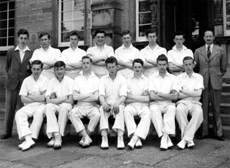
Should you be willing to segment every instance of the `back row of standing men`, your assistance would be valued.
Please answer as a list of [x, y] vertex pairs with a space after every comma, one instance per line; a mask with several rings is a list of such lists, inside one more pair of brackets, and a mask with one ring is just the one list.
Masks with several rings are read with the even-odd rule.
[[[106, 94], [105, 91], [111, 90], [111, 94], [118, 85], [110, 82], [111, 74], [118, 70], [118, 74], [126, 79], [131, 79], [135, 76], [132, 70], [135, 67], [133, 63], [134, 59], [139, 58], [144, 63], [138, 62], [144, 69], [144, 73], [149, 79], [150, 87], [152, 82], [152, 93], [149, 86], [150, 99], [160, 103], [161, 105], [157, 107], [152, 106], [152, 111], [155, 111], [152, 120], [158, 134], [161, 139], [161, 148], [166, 149], [172, 145], [168, 135], [175, 134], [173, 130], [176, 125], [172, 123], [168, 125], [165, 120], [169, 114], [174, 115], [166, 111], [174, 111], [167, 106], [167, 108], [161, 103], [166, 100], [172, 100], [177, 99], [174, 94], [179, 92], [179, 98], [184, 99], [188, 99], [192, 103], [195, 99], [196, 104], [200, 105], [199, 100], [203, 84], [198, 79], [197, 74], [190, 75], [183, 73], [186, 68], [191, 71], [195, 65], [193, 59], [186, 65], [182, 66], [183, 60], [186, 56], [193, 57], [192, 51], [183, 46], [184, 38], [183, 33], [175, 34], [174, 41], [176, 45], [168, 53], [166, 58], [157, 62], [158, 55], [166, 55], [166, 50], [156, 44], [157, 37], [156, 32], [150, 31], [146, 31], [146, 36], [150, 44], [140, 51], [131, 45], [131, 33], [127, 31], [122, 32], [123, 45], [115, 50], [115, 54], [112, 47], [106, 45], [104, 41], [105, 34], [102, 30], [95, 33], [96, 44], [94, 47], [90, 47], [87, 51], [88, 56], [92, 59], [92, 71], [99, 77], [105, 76], [100, 80], [107, 84], [108, 89], [99, 89], [99, 98], [101, 105], [101, 111], [112, 111], [117, 115], [120, 110], [120, 104], [124, 103], [126, 97], [128, 102], [147, 102], [140, 97], [133, 99], [132, 94], [124, 95], [124, 98], [117, 102], [108, 103], [106, 99], [112, 95]], [[19, 43], [17, 47], [9, 50], [7, 54], [6, 65], [7, 80], [6, 81], [6, 104], [5, 127], [5, 134], [0, 138], [5, 139], [11, 137], [12, 131], [12, 127], [17, 101], [17, 96], [24, 78], [29, 75], [29, 71], [28, 62], [39, 60], [44, 64], [42, 74], [52, 80], [58, 79], [59, 73], [57, 72], [55, 77], [53, 67], [58, 60], [65, 62], [66, 70], [66, 75], [74, 79], [77, 76], [81, 77], [80, 71], [84, 65], [82, 65], [82, 57], [87, 53], [78, 47], [78, 35], [76, 31], [70, 32], [70, 47], [61, 53], [58, 49], [55, 49], [50, 46], [50, 35], [47, 33], [41, 33], [39, 37], [41, 42], [41, 48], [34, 51], [33, 56], [26, 44], [28, 40], [29, 35], [27, 31], [23, 29], [18, 31], [18, 39]], [[225, 53], [223, 49], [213, 44], [214, 37], [213, 32], [208, 30], [204, 33], [204, 38], [206, 45], [196, 50], [194, 55], [197, 67], [200, 73], [204, 78], [203, 105], [204, 115], [200, 118], [198, 123], [194, 129], [196, 130], [202, 121], [204, 116], [203, 132], [200, 138], [205, 138], [208, 134], [208, 114], [209, 94], [211, 94], [211, 99], [215, 121], [213, 125], [216, 130], [215, 135], [220, 140], [224, 140], [220, 115], [220, 100], [222, 85], [222, 77], [225, 73], [227, 64]], [[181, 122], [177, 119], [182, 130], [182, 141], [177, 145], [183, 149], [187, 143], [188, 146], [194, 146], [193, 139], [184, 136], [185, 129], [187, 129], [184, 116]], [[61, 147], [61, 139], [60, 135], [49, 133], [48, 129], [63, 129], [52, 123], [52, 126], [47, 128], [47, 134], [49, 138], [53, 137], [47, 145]], [[48, 87], [45, 94], [47, 103], [45, 111], [60, 111], [59, 106], [52, 107], [49, 103], [54, 103], [54, 99], [58, 97], [53, 91], [48, 92]], [[184, 74], [184, 79], [179, 83], [182, 84], [180, 89], [169, 87], [173, 80], [174, 76], [165, 72], [169, 61], [169, 70], [175, 75]], [[140, 138], [145, 139], [144, 135], [136, 135], [133, 131], [129, 134], [129, 129], [126, 121], [129, 136], [133, 136], [128, 146], [132, 148], [135, 144], [140, 145]], [[101, 148], [108, 148], [106, 136], [107, 125], [105, 121], [100, 123], [102, 136]], [[122, 139], [123, 135], [122, 124], [122, 119], [118, 123], [114, 122], [119, 128], [113, 128], [118, 131], [118, 148], [123, 148]], [[80, 144], [87, 146], [91, 143], [91, 139], [87, 136], [92, 129], [88, 128], [89, 130], [81, 132], [83, 138]], [[112, 67], [105, 67], [105, 60], [110, 57], [115, 55], [117, 62], [118, 66]], [[25, 150], [29, 148], [34, 144], [30, 137], [28, 141], [23, 142], [20, 147]], [[182, 111], [186, 111], [192, 114], [191, 104], [184, 103], [187, 107], [181, 107]], [[133, 91], [139, 96], [148, 96], [144, 92], [140, 94], [141, 85], [137, 85], [137, 91]], [[66, 101], [71, 104], [71, 98], [65, 95], [63, 100], [58, 100], [61, 102]], [[55, 81], [51, 86], [58, 87], [58, 82]], [[160, 68], [165, 69], [162, 77]], [[165, 114], [163, 123], [161, 113]], [[77, 110], [78, 116], [83, 110]], [[101, 120], [107, 120], [101, 114]], [[71, 107], [65, 107], [69, 112]], [[75, 127], [76, 131], [80, 127], [79, 125]], [[90, 96], [84, 99], [93, 99]], [[26, 136], [22, 136], [21, 139], [26, 139]], [[59, 64], [56, 68], [61, 69]], [[121, 78], [118, 82], [123, 82]], [[137, 84], [139, 82], [135, 81], [133, 83]], [[173, 116], [168, 116], [172, 120]], [[132, 130], [136, 127], [132, 125]], [[156, 112], [161, 115], [155, 115]], [[110, 74], [106, 75], [109, 70]], [[134, 109], [129, 111], [136, 111]], [[120, 134], [118, 130], [121, 130]], [[20, 132], [25, 133], [25, 131]]]

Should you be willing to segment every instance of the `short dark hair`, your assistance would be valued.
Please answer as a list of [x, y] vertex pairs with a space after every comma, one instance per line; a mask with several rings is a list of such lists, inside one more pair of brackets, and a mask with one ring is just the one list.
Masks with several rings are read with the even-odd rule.
[[106, 32], [105, 31], [100, 29], [101, 30], [96, 30], [94, 34], [95, 37], [98, 33], [100, 33], [104, 34], [104, 36], [106, 36]]
[[79, 33], [77, 30], [71, 30], [73, 31], [69, 32], [69, 37], [72, 36], [76, 35], [79, 39], [80, 38]]
[[89, 59], [92, 64], [92, 58], [91, 58], [87, 55], [82, 57], [82, 61], [85, 59]]
[[128, 30], [124, 30], [121, 34], [122, 38], [124, 35], [130, 34], [128, 35], [132, 36], [132, 33]]
[[115, 63], [117, 66], [118, 62], [117, 59], [115, 57], [111, 56], [112, 57], [108, 57], [105, 61], [106, 66], [110, 63]]
[[185, 38], [185, 34], [181, 31], [176, 31], [174, 34], [174, 39], [176, 35], [177, 36], [178, 36], [182, 35], [183, 37], [184, 38]]
[[57, 61], [56, 63], [55, 61], [54, 68], [59, 68], [63, 66], [64, 66], [65, 69], [66, 64], [62, 61]]
[[133, 67], [135, 63], [140, 63], [142, 66], [143, 68], [144, 64], [144, 63], [142, 59], [138, 58], [136, 59], [134, 59], [132, 65]]
[[160, 61], [166, 61], [168, 64], [168, 59], [166, 55], [164, 54], [162, 54], [158, 56], [157, 59], [157, 63]]
[[43, 63], [39, 60], [34, 60], [33, 62], [32, 60], [31, 67], [34, 65], [40, 65], [41, 69], [43, 68]]
[[42, 37], [47, 35], [49, 40], [51, 37], [49, 33], [47, 32], [41, 32], [39, 35], [39, 39], [43, 38]]
[[26, 34], [27, 36], [28, 37], [29, 37], [29, 33], [26, 29], [22, 28], [23, 29], [19, 29], [17, 33], [18, 38], [21, 34]]
[[152, 29], [149, 29], [145, 31], [145, 34], [147, 38], [150, 33], [155, 33], [157, 37], [157, 31]]
[[185, 58], [184, 56], [183, 62], [183, 64], [185, 60], [192, 60], [194, 64], [195, 62], [195, 60], [190, 56], [186, 56]]

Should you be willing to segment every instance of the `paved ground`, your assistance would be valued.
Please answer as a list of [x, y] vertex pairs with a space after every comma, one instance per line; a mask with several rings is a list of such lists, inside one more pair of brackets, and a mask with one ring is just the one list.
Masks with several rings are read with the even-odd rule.
[[[62, 150], [54, 150], [45, 146], [48, 140], [45, 136], [37, 143], [35, 147], [27, 151], [23, 152], [17, 148], [17, 147], [20, 142], [17, 136], [16, 130], [14, 127], [13, 136], [10, 140], [0, 140], [0, 168], [7, 168], [11, 167], [24, 168], [44, 168], [48, 167], [67, 168], [99, 168], [103, 167], [110, 168], [148, 168], [148, 167], [165, 168], [230, 168], [230, 139], [222, 142], [213, 139], [195, 140], [196, 147], [193, 149], [178, 150], [177, 147], [167, 151], [159, 151], [159, 139], [153, 135], [149, 135], [146, 141], [142, 141], [144, 145], [142, 149], [135, 149], [131, 151], [127, 149], [123, 150], [118, 150], [115, 148], [116, 144], [116, 138], [112, 137], [110, 139], [110, 148], [107, 150], [103, 150], [99, 148], [101, 140], [99, 135], [92, 136], [94, 141], [91, 147], [84, 149], [78, 146], [79, 137], [73, 133], [64, 139]], [[3, 131], [3, 117], [4, 113], [0, 111], [0, 135]], [[128, 139], [125, 137], [125, 143], [128, 144]], [[71, 133], [75, 130], [71, 129]], [[176, 144], [176, 140], [174, 139], [174, 143]]]

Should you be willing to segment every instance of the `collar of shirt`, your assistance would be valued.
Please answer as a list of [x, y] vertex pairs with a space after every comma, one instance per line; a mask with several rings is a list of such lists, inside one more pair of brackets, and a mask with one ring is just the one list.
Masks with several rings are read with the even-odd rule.
[[[92, 77], [96, 77], [95, 73], [92, 71], [91, 70], [90, 79]], [[84, 76], [82, 69], [79, 74], [79, 75]]]
[[17, 46], [14, 51], [19, 50], [20, 52], [24, 52], [28, 50], [29, 52], [30, 50], [28, 46], [27, 45], [24, 49], [20, 49], [19, 46]]
[[[185, 77], [190, 78], [190, 76], [185, 72], [183, 73], [183, 77]], [[191, 76], [191, 79], [193, 77], [195, 77], [194, 71]]]
[[[211, 44], [210, 47], [210, 51], [212, 52], [214, 44]], [[206, 52], [208, 50], [208, 46], [210, 45], [205, 44]]]
[[46, 52], [50, 50], [51, 46], [50, 44], [48, 48], [46, 49], [48, 50], [43, 50], [45, 49], [41, 46], [42, 51]]
[[74, 50], [69, 44], [69, 50], [70, 48], [73, 52], [74, 51], [78, 50], [78, 45]]
[[[155, 75], [162, 78], [159, 73], [160, 72], [156, 73], [155, 74]], [[167, 76], [171, 76], [170, 75], [166, 70], [166, 74], [165, 77]]]
[[123, 43], [122, 45], [122, 49], [131, 49], [133, 47], [132, 42], [129, 47], [125, 47]]
[[104, 45], [100, 47], [95, 44], [95, 45], [98, 49], [103, 50], [108, 46], [105, 44]]
[[159, 49], [161, 47], [157, 44], [153, 49], [148, 45], [147, 44], [146, 48], [154, 51], [155, 50]]
[[179, 52], [186, 50], [187, 48], [187, 47], [183, 45], [182, 48], [182, 50], [180, 51], [176, 48], [176, 45], [174, 45], [172, 49]]
[[136, 78], [133, 74], [132, 79], [140, 80], [141, 79], [145, 79], [146, 77], [142, 74], [140, 78]]

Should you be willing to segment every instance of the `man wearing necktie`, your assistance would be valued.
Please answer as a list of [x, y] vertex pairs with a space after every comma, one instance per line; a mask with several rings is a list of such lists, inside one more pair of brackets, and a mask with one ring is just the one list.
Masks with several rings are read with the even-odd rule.
[[17, 34], [18, 36], [18, 45], [15, 47], [8, 50], [6, 58], [5, 70], [6, 72], [6, 108], [4, 122], [4, 133], [1, 137], [1, 139], [7, 139], [11, 137], [12, 135], [12, 130], [15, 113], [16, 107], [18, 103], [19, 108], [21, 108], [23, 104], [22, 103], [18, 95], [19, 92], [22, 84], [23, 80], [31, 74], [30, 66], [29, 65], [29, 61], [32, 55], [32, 50], [31, 52], [27, 45], [29, 40], [29, 34], [27, 30], [25, 29], [20, 29]]
[[223, 134], [221, 118], [220, 111], [220, 103], [222, 88], [222, 78], [226, 72], [227, 64], [226, 56], [225, 52], [223, 48], [213, 44], [214, 39], [215, 39], [213, 31], [209, 30], [205, 30], [204, 37], [205, 45], [195, 50], [194, 56], [196, 63], [196, 70], [203, 76], [204, 80], [204, 89], [202, 95], [202, 103], [204, 119], [202, 126], [202, 134], [197, 138], [201, 139], [206, 138], [209, 134], [209, 124], [208, 120], [209, 112], [209, 102], [211, 102], [212, 109], [213, 115], [213, 124], [214, 136], [219, 140], [224, 141], [225, 139]]

